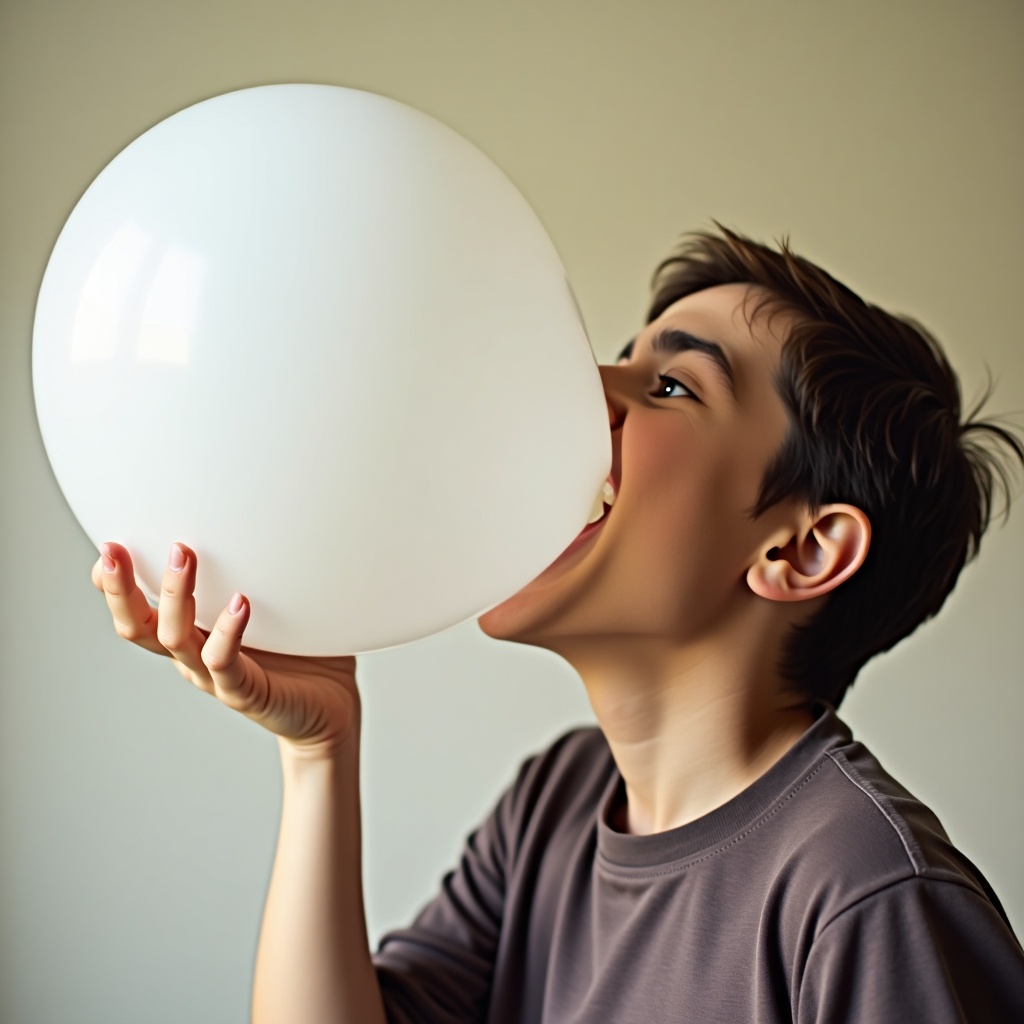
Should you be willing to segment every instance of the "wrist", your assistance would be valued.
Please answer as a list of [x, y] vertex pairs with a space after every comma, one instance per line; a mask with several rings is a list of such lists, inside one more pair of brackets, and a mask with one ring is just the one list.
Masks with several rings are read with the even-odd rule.
[[313, 743], [296, 741], [278, 736], [278, 745], [282, 768], [286, 777], [324, 776], [339, 773], [350, 776], [358, 768], [359, 754], [358, 736], [342, 740], [324, 740]]

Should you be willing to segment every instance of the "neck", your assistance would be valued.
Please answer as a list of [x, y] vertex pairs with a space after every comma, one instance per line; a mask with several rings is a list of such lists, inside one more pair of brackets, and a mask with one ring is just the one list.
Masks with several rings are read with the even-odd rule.
[[763, 666], [776, 664], [775, 652], [743, 642], [741, 638], [717, 638], [715, 642], [680, 644], [648, 636], [585, 637], [560, 644], [561, 652], [579, 673], [626, 785], [627, 809], [615, 827], [634, 834], [649, 834], [679, 827], [706, 814], [735, 797], [776, 763], [814, 721], [806, 702], [785, 691], [781, 678]]

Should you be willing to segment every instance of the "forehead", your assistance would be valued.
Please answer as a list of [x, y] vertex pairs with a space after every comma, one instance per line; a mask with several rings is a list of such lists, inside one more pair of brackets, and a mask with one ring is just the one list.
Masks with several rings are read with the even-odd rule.
[[679, 326], [721, 345], [732, 362], [752, 368], [761, 363], [771, 373], [778, 364], [783, 344], [795, 319], [793, 314], [767, 306], [754, 315], [756, 308], [770, 294], [762, 287], [741, 283], [714, 286], [691, 294], [670, 305], [643, 333], [655, 334], [666, 326]]

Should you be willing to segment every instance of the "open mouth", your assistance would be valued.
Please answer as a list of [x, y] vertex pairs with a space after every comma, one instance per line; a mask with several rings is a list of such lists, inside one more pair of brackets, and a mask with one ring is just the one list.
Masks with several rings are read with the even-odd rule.
[[576, 550], [603, 527], [616, 501], [617, 495], [618, 483], [613, 473], [604, 483], [600, 494], [595, 499], [595, 504], [588, 522], [577, 536], [559, 557], [560, 558]]
[[602, 490], [595, 500], [587, 525], [592, 525], [602, 520], [616, 501], [616, 490], [611, 477], [603, 483]]
[[588, 546], [595, 536], [603, 529], [618, 498], [620, 487], [621, 467], [617, 453], [613, 453], [613, 462], [612, 469], [595, 499], [588, 522], [579, 533], [548, 567], [545, 571], [563, 567], [566, 561], [583, 547]]
[[[609, 477], [595, 503], [590, 520], [573, 540], [547, 568], [542, 576], [552, 570], [560, 569], [578, 552], [589, 545], [594, 538], [603, 528], [616, 501], [617, 483], [613, 477]], [[603, 499], [606, 495], [610, 497], [610, 502]]]

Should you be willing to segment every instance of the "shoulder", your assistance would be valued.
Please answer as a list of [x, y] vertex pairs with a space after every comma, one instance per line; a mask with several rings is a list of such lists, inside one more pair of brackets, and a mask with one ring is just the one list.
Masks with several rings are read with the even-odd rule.
[[809, 774], [799, 800], [794, 800], [793, 830], [787, 866], [818, 912], [815, 931], [819, 933], [852, 906], [883, 892], [898, 899], [903, 891], [900, 884], [915, 881], [907, 890], [946, 894], [957, 888], [990, 905], [1003, 921], [1007, 919], [992, 888], [976, 865], [953, 845], [935, 813], [894, 778], [863, 744], [853, 739], [846, 725], [833, 715], [835, 725], [814, 772]]
[[829, 1021], [925, 1020], [942, 1024], [964, 1021], [1008, 1021], [1018, 1019], [1024, 1004], [1024, 952], [996, 907], [977, 888], [946, 876], [918, 874], [871, 893], [833, 918], [815, 938], [798, 978], [798, 1019]]
[[762, 821], [769, 838], [756, 862], [770, 857], [764, 907], [788, 965], [799, 1019], [837, 1021], [898, 1020], [960, 1021], [951, 1007], [970, 1007], [971, 1020], [1007, 1020], [1006, 1009], [1024, 1000], [1024, 955], [999, 900], [979, 868], [953, 845], [935, 813], [895, 778], [831, 711], [818, 724], [810, 756]]

